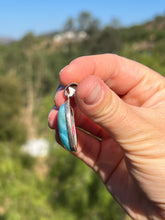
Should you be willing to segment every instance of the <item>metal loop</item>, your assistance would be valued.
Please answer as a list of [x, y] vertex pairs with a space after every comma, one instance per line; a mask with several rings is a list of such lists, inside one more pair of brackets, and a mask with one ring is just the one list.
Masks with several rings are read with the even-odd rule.
[[65, 87], [64, 92], [65, 96], [67, 96], [69, 98], [74, 96], [76, 89], [76, 88], [78, 84], [76, 83], [71, 83]]

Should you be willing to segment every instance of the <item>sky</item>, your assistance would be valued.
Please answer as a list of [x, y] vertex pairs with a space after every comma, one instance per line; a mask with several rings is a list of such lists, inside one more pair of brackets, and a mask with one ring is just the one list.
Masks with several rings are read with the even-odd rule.
[[123, 0], [69, 0], [71, 1], [63, 0], [24, 0], [26, 1], [18, 0], [0, 0], [0, 37], [7, 37], [11, 38], [18, 39], [22, 38], [25, 34], [31, 31], [37, 35], [54, 31], [60, 30], [63, 26], [66, 21], [69, 17], [77, 18], [82, 11], [86, 11], [91, 13], [94, 18], [98, 18], [103, 25], [108, 24], [114, 19], [118, 19], [123, 26], [130, 26], [135, 24], [139, 24], [150, 20], [158, 15], [165, 15], [165, 0]]

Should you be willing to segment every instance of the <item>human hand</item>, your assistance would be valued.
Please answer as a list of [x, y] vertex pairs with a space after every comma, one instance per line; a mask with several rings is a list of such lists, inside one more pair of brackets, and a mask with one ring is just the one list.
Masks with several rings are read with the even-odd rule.
[[[76, 82], [79, 84], [76, 91], [75, 98], [76, 103], [75, 112], [75, 116], [76, 126], [82, 129], [77, 129], [78, 141], [78, 151], [74, 154], [101, 175], [100, 176], [109, 191], [130, 216], [136, 219], [165, 219], [165, 133], [164, 129], [165, 123], [165, 78], [154, 71], [138, 63], [116, 55], [110, 54], [105, 55], [87, 56], [78, 58], [73, 61], [60, 72], [60, 82], [65, 86], [72, 82]], [[49, 115], [49, 126], [54, 129], [57, 129], [57, 119], [58, 109], [65, 99], [63, 91], [59, 91], [55, 97], [55, 102], [57, 109], [53, 109]], [[89, 131], [92, 135], [85, 133], [83, 130]]]

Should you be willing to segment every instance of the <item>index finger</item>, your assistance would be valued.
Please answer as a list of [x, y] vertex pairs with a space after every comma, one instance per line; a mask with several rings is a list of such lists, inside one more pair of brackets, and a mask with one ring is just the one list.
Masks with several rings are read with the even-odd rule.
[[[144, 89], [145, 84], [148, 85], [155, 85], [155, 82], [160, 81], [164, 78], [159, 74], [147, 67], [135, 61], [113, 54], [104, 54], [102, 55], [98, 55], [86, 56], [80, 57], [74, 60], [60, 72], [60, 80], [63, 85], [66, 85], [72, 82], [80, 83], [83, 79], [89, 75], [96, 75], [102, 79], [111, 89], [119, 95], [124, 95], [134, 88], [142, 82]], [[141, 90], [139, 86], [136, 92], [140, 94]]]

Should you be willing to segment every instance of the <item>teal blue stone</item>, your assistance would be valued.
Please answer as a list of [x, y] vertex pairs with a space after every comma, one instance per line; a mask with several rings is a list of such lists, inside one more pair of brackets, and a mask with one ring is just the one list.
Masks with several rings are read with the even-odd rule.
[[62, 143], [67, 150], [71, 151], [71, 148], [70, 147], [68, 135], [66, 122], [65, 109], [65, 102], [62, 106], [61, 104], [58, 114], [58, 125], [59, 135]]

